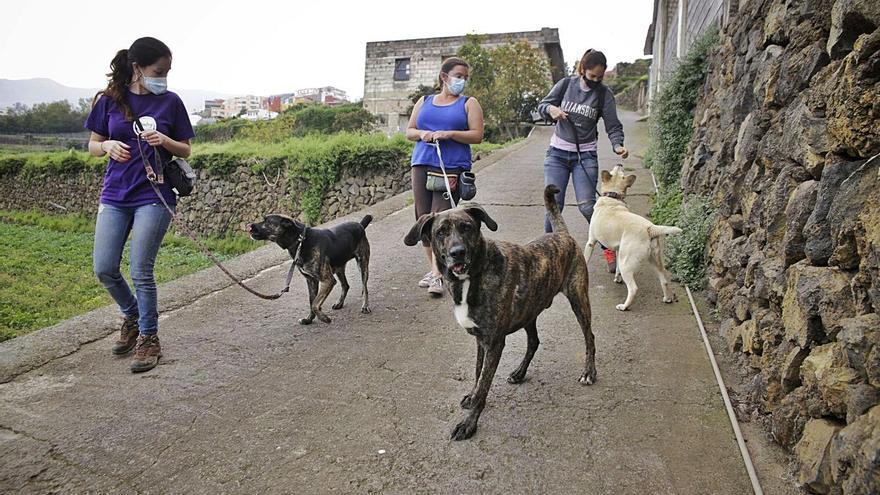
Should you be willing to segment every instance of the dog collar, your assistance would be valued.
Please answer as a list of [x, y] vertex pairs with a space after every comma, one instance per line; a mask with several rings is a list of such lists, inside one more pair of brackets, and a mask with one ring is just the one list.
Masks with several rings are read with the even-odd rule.
[[293, 259], [294, 266], [302, 266], [302, 261], [300, 257], [301, 252], [306, 235], [307, 227], [304, 227], [303, 231], [300, 235], [298, 239], [298, 246]]
[[619, 193], [613, 191], [603, 192], [602, 195], [603, 197], [607, 197], [621, 201], [624, 201], [625, 196]]

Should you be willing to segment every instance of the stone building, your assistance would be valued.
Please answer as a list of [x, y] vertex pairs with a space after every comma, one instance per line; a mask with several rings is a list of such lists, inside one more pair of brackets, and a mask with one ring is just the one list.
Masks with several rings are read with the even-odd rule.
[[645, 55], [653, 55], [649, 78], [648, 93], [648, 102], [655, 95], [664, 77], [674, 69], [677, 60], [684, 56], [696, 38], [714, 26], [724, 26], [730, 16], [731, 8], [736, 12], [738, 0], [654, 0], [653, 20], [648, 30], [644, 51]]
[[[458, 49], [466, 42], [466, 35], [445, 37], [390, 41], [368, 42], [366, 48], [365, 82], [363, 103], [365, 109], [378, 117], [381, 129], [388, 133], [399, 132], [405, 130], [409, 117], [406, 110], [412, 105], [408, 97], [421, 85], [435, 86], [442, 60], [457, 53]], [[557, 28], [543, 28], [538, 31], [502, 33], [484, 35], [483, 46], [491, 48], [513, 41], [526, 40], [533, 47], [543, 49], [549, 58], [554, 82], [567, 74]]]

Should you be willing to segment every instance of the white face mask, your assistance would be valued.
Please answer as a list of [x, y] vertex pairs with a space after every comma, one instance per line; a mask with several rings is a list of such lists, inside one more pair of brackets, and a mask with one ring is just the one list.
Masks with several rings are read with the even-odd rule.
[[167, 77], [153, 77], [143, 76], [143, 86], [151, 93], [156, 95], [160, 95], [167, 92]]
[[146, 90], [155, 95], [160, 95], [167, 92], [167, 77], [153, 77], [147, 76], [140, 70], [142, 84]]
[[460, 95], [463, 91], [466, 85], [466, 80], [462, 78], [456, 78], [449, 75], [449, 79], [447, 83], [447, 87], [450, 93], [456, 96]]

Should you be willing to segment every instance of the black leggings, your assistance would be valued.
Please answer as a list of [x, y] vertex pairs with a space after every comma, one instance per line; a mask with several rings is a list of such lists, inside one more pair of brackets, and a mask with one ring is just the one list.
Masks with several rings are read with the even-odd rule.
[[[444, 197], [446, 191], [429, 191], [426, 187], [428, 170], [433, 171], [441, 172], [441, 170], [426, 166], [417, 166], [412, 166], [411, 182], [414, 200], [414, 211], [416, 220], [426, 213], [434, 212], [435, 213], [447, 210], [451, 208], [450, 201]], [[460, 200], [459, 190], [457, 187], [452, 192], [454, 201], [457, 205]], [[447, 169], [447, 175], [458, 175], [458, 170], [453, 170]], [[423, 238], [423, 245], [428, 246], [429, 244]]]
[[[431, 212], [437, 213], [451, 208], [450, 201], [444, 197], [447, 191], [429, 191], [426, 187], [428, 171], [436, 171], [432, 167], [424, 166], [412, 166], [411, 182], [414, 200], [414, 209], [416, 220], [422, 215]], [[454, 202], [458, 204], [460, 197], [458, 188], [452, 191]], [[451, 170], [447, 169], [447, 174], [451, 176], [458, 176], [458, 170]], [[441, 172], [438, 168], [436, 172]]]

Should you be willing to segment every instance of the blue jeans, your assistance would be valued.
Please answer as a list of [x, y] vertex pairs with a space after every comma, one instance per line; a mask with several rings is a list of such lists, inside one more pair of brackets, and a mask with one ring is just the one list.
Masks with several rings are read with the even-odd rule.
[[[551, 146], [546, 153], [544, 168], [545, 185], [554, 184], [561, 190], [556, 196], [556, 201], [560, 211], [564, 208], [566, 190], [570, 179], [573, 183], [579, 210], [589, 223], [591, 219], [596, 198], [598, 175], [598, 160], [596, 151], [587, 151], [579, 153], [582, 161], [578, 163], [578, 153], [561, 150]], [[552, 228], [547, 215], [545, 215], [545, 232], [551, 232]]]
[[[117, 207], [102, 203], [99, 207], [96, 224], [93, 258], [94, 272], [127, 318], [139, 315], [138, 320], [140, 335], [152, 335], [158, 333], [158, 315], [157, 292], [153, 269], [158, 250], [171, 221], [171, 215], [160, 202], [136, 207]], [[125, 243], [131, 232], [132, 238], [130, 253], [130, 274], [136, 290], [137, 298], [133, 295], [126, 281], [120, 273], [120, 264]]]

